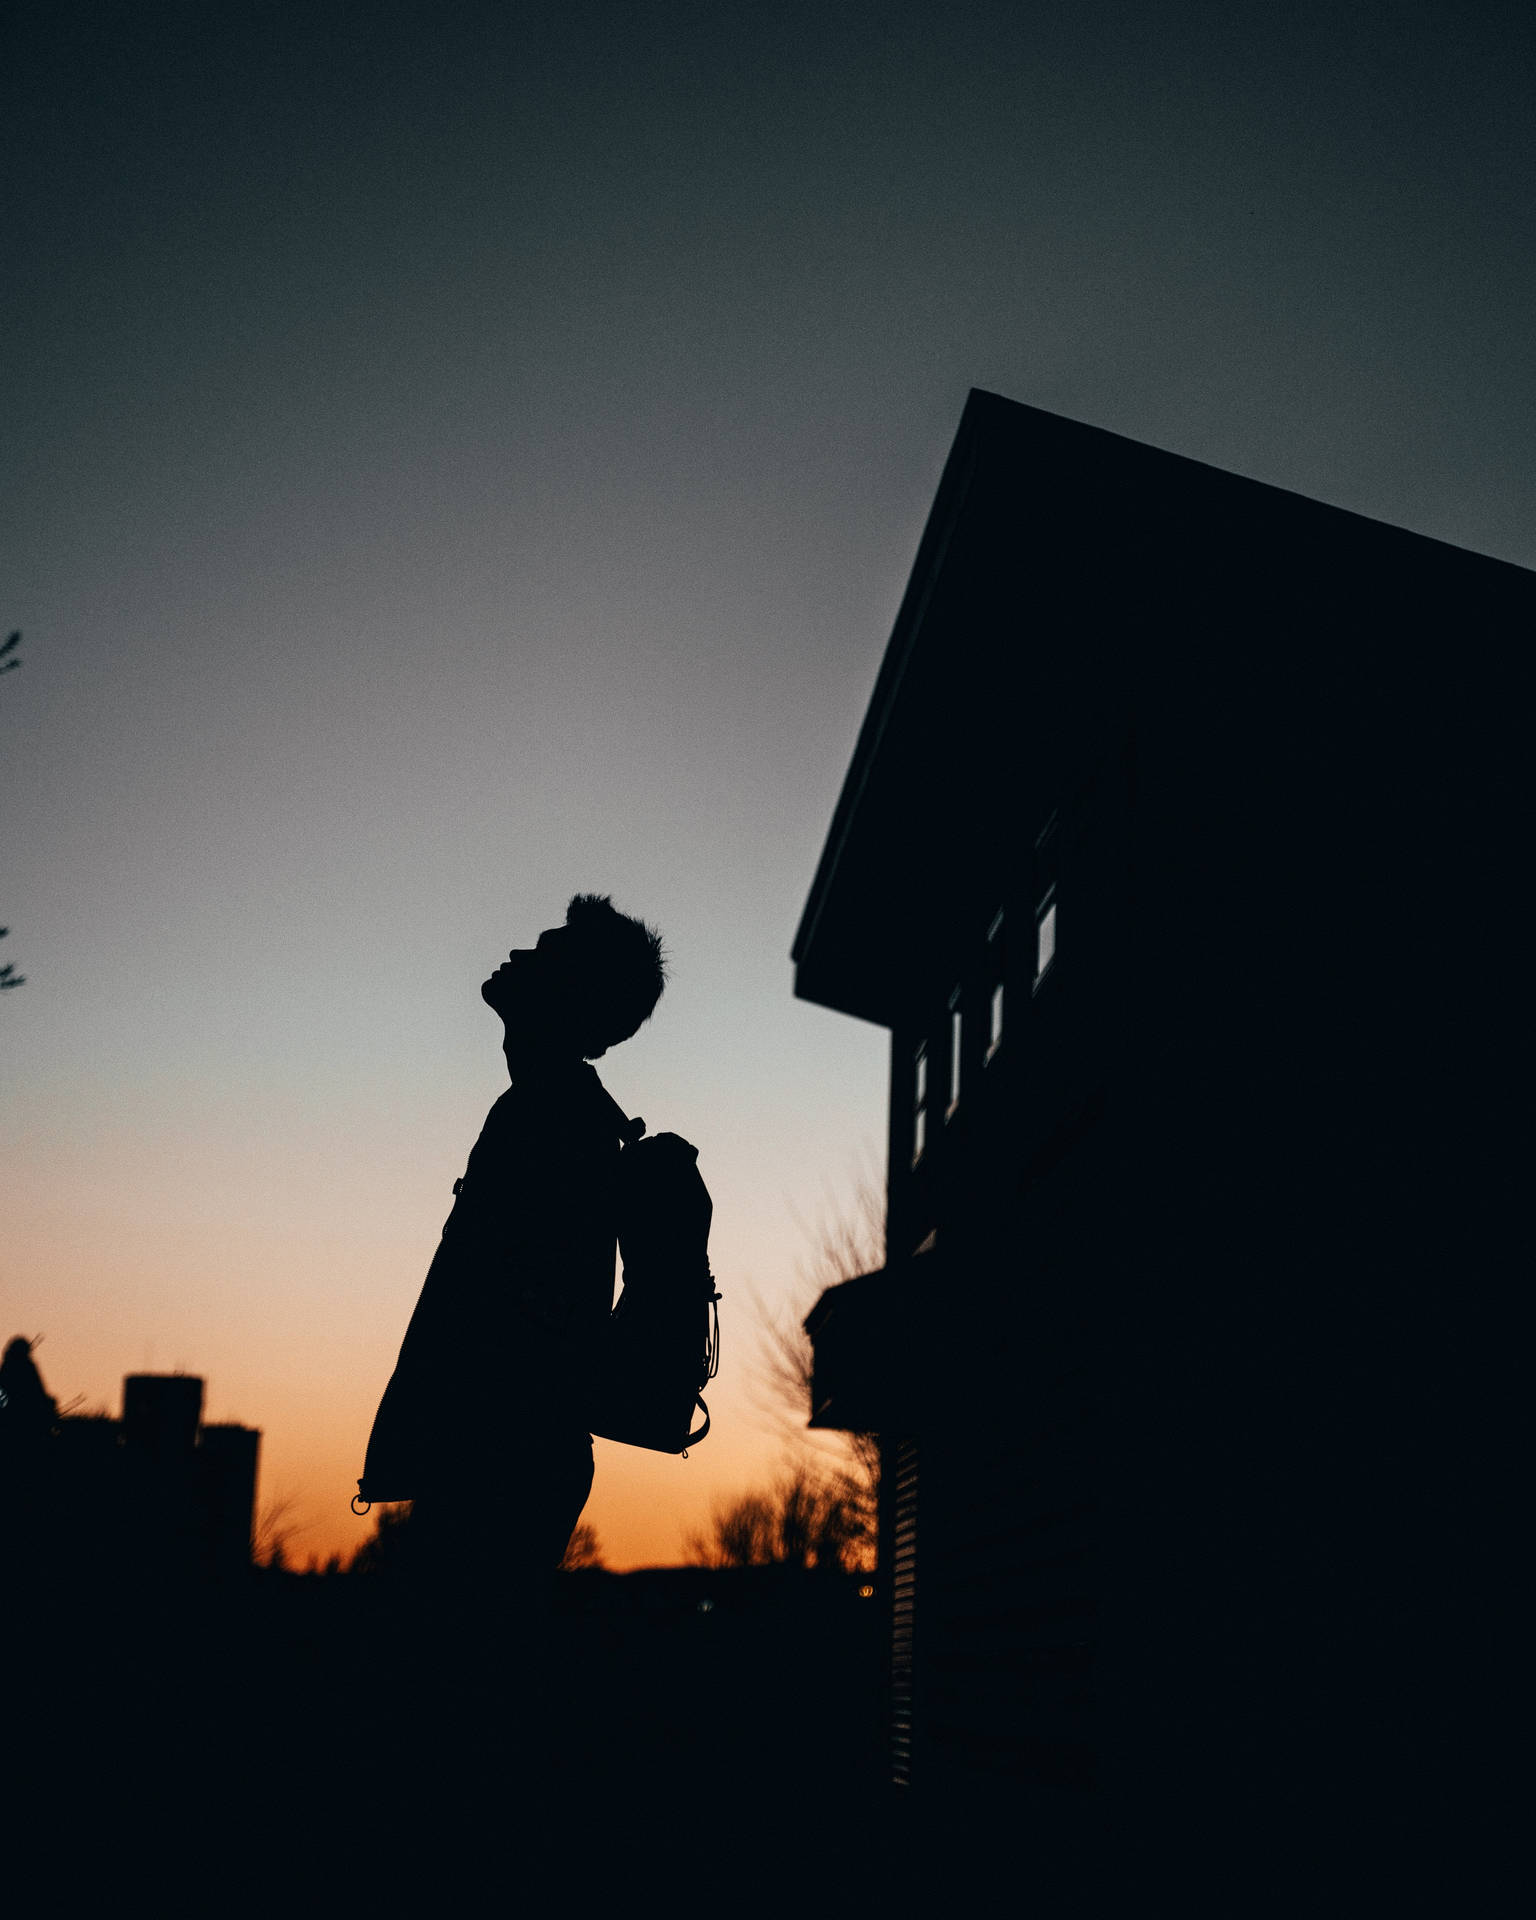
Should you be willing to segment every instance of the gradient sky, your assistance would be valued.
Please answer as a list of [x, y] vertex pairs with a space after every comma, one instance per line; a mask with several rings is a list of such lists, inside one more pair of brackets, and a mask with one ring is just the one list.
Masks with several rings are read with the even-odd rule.
[[[0, 1001], [0, 1334], [45, 1334], [38, 1357], [52, 1391], [115, 1407], [124, 1371], [184, 1367], [208, 1378], [210, 1413], [265, 1429], [262, 1498], [297, 1502], [300, 1557], [355, 1545], [366, 1530], [345, 1511], [373, 1412], [471, 1142], [506, 1076], [479, 979], [589, 888], [661, 924], [676, 974], [653, 1024], [601, 1066], [620, 1103], [700, 1143], [726, 1320], [715, 1435], [686, 1463], [602, 1445], [591, 1517], [615, 1566], [672, 1561], [715, 1497], [763, 1474], [781, 1445], [749, 1397], [750, 1283], [769, 1303], [794, 1301], [813, 1219], [883, 1142], [885, 1035], [792, 999], [788, 949], [965, 391], [974, 384], [1525, 565], [1536, 564], [1532, 359], [1535, 45], [1528, 9], [1413, 5], [551, 5], [70, 7], [11, 8], [5, 86], [3, 630], [23, 628], [25, 668], [0, 679], [0, 951], [28, 980]], [[466, 1339], [464, 1391], [495, 1395]], [[491, 1475], [487, 1524], [511, 1510]]]

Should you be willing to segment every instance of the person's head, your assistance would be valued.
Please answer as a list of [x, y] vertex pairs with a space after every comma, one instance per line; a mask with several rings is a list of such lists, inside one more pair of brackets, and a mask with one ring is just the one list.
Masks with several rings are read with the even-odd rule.
[[594, 1059], [633, 1035], [651, 1015], [666, 981], [661, 935], [640, 921], [615, 910], [608, 895], [578, 894], [569, 901], [564, 926], [541, 933], [534, 949], [517, 950], [481, 985], [482, 998], [504, 1019], [508, 1052]]

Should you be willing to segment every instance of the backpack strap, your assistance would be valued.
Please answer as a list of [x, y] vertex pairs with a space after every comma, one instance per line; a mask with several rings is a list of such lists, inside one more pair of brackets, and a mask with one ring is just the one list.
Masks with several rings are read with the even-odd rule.
[[626, 1116], [623, 1109], [613, 1098], [594, 1073], [593, 1077], [600, 1102], [606, 1111], [619, 1138], [627, 1145], [640, 1139], [646, 1131], [644, 1118], [636, 1117], [632, 1119]]
[[687, 1460], [687, 1449], [698, 1445], [708, 1432], [708, 1409], [703, 1394], [694, 1394], [693, 1403], [705, 1417], [705, 1425], [695, 1428], [682, 1445], [682, 1454]]

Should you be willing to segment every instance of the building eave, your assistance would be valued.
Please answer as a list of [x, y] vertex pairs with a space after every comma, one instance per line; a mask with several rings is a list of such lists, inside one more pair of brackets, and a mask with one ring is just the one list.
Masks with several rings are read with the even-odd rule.
[[843, 978], [839, 969], [825, 963], [817, 945], [827, 907], [839, 885], [872, 772], [877, 762], [923, 629], [924, 618], [956, 528], [962, 518], [976, 466], [979, 444], [999, 410], [1011, 409], [1012, 403], [976, 388], [969, 394], [919, 546], [791, 950], [796, 969], [796, 997], [880, 1024], [890, 1024], [890, 996], [883, 982], [863, 974], [856, 980]]

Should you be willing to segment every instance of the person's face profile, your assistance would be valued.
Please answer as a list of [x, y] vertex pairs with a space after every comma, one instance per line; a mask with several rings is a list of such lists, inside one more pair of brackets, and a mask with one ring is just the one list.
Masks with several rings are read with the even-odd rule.
[[568, 929], [561, 927], [541, 931], [533, 948], [515, 948], [481, 985], [481, 995], [485, 1002], [504, 1017], [527, 1014], [546, 1004], [557, 989], [561, 976], [560, 959], [568, 938]]

